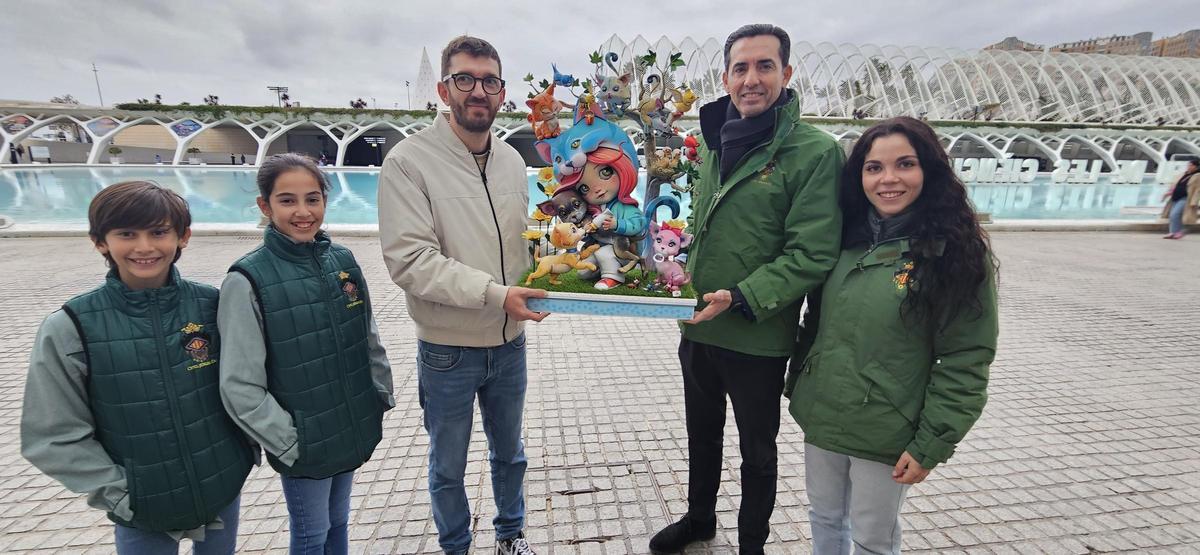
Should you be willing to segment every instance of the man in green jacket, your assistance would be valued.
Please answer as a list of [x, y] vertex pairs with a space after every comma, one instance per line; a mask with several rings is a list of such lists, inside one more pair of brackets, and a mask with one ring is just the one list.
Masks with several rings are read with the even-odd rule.
[[768, 522], [774, 508], [780, 402], [787, 360], [794, 346], [803, 297], [823, 283], [840, 250], [841, 215], [837, 202], [837, 180], [845, 155], [834, 139], [800, 120], [799, 101], [787, 85], [793, 73], [789, 61], [790, 39], [785, 31], [772, 25], [746, 25], [727, 37], [723, 83], [729, 95], [704, 106], [700, 112], [702, 136], [700, 177], [694, 191], [690, 228], [695, 237], [687, 265], [697, 292], [703, 295], [703, 309], [682, 326], [683, 336], [679, 349], [683, 373], [689, 452], [688, 514], [653, 537], [649, 547], [656, 553], [676, 552], [692, 542], [715, 536], [715, 506], [722, 468], [722, 441], [727, 395], [732, 402], [740, 436], [742, 501], [738, 520], [740, 553], [761, 553], [769, 531]]

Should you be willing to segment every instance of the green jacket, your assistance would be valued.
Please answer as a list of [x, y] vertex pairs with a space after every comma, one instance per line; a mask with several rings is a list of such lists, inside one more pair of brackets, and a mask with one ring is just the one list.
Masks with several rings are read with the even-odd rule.
[[124, 466], [132, 517], [125, 518], [111, 511], [108, 518], [123, 525], [154, 531], [192, 530], [215, 520], [218, 512], [236, 499], [255, 459], [248, 442], [224, 411], [218, 394], [218, 336], [216, 322], [218, 291], [212, 287], [181, 279], [173, 266], [169, 283], [161, 288], [134, 291], [125, 286], [112, 270], [105, 285], [69, 300], [63, 308], [74, 322], [83, 345], [88, 366], [87, 394], [95, 424], [94, 435], [114, 463]]
[[[799, 119], [799, 102], [794, 98], [776, 110], [775, 134], [771, 141], [748, 152], [724, 182], [720, 177], [719, 155], [702, 142], [700, 176], [692, 193], [693, 209], [688, 225], [695, 238], [686, 263], [698, 295], [738, 286], [755, 318], [752, 322], [737, 310], [726, 311], [712, 320], [693, 325], [681, 324], [683, 338], [752, 355], [786, 357], [792, 352], [804, 296], [823, 282], [840, 249], [841, 215], [838, 205], [838, 177], [845, 158], [842, 148], [830, 136]], [[728, 96], [703, 107], [701, 117], [703, 129], [707, 113], [723, 114], [730, 100]], [[717, 141], [715, 131], [705, 129], [706, 139]]]
[[371, 306], [363, 275], [350, 250], [332, 243], [322, 231], [313, 242], [296, 244], [272, 227], [267, 227], [263, 244], [237, 261], [230, 270], [242, 273], [251, 283], [262, 310], [267, 351], [267, 387], [276, 402], [291, 414], [297, 430], [298, 459], [289, 465], [270, 452], [267, 459], [276, 470], [286, 476], [321, 479], [354, 469], [369, 459], [382, 437], [382, 414], [391, 407], [380, 397], [372, 379], [368, 341]]
[[912, 268], [908, 238], [897, 238], [871, 247], [864, 246], [843, 250], [821, 293], [814, 330], [809, 317], [800, 335], [785, 389], [791, 398], [789, 411], [805, 432], [805, 441], [826, 450], [893, 465], [906, 450], [927, 470], [949, 459], [958, 443], [978, 419], [987, 400], [988, 370], [994, 357], [998, 331], [996, 286], [993, 272], [977, 292], [982, 312], [965, 307], [943, 327], [901, 318], [900, 307], [910, 285], [908, 277]]

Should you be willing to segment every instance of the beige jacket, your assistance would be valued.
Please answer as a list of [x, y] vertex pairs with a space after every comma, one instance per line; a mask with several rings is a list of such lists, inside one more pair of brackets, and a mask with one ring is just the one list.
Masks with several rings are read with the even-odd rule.
[[[1185, 225], [1196, 225], [1200, 219], [1200, 173], [1195, 173], [1187, 180], [1187, 190], [1186, 207], [1183, 213], [1182, 223]], [[1160, 216], [1165, 219], [1169, 217], [1169, 213], [1172, 206], [1173, 202], [1168, 198]], [[1174, 184], [1172, 184], [1170, 191], [1174, 190]]]
[[475, 347], [494, 347], [511, 341], [523, 331], [523, 323], [512, 321], [502, 309], [508, 286], [516, 283], [532, 261], [522, 235], [526, 228], [529, 195], [524, 160], [514, 148], [493, 135], [486, 171], [481, 173], [473, 156], [452, 130], [446, 114], [438, 114], [433, 125], [396, 144], [384, 161], [379, 180], [379, 220], [381, 249], [392, 280], [405, 291], [408, 311], [416, 323], [418, 338], [436, 344]]

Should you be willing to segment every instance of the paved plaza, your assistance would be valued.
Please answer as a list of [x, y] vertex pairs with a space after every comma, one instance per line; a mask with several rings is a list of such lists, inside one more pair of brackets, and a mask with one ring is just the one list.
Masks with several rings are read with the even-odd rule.
[[[1168, 242], [1151, 233], [997, 233], [992, 240], [1001, 262], [1001, 336], [985, 414], [954, 457], [913, 490], [904, 511], [905, 549], [912, 552], [1029, 553], [1200, 552], [1200, 235]], [[687, 465], [677, 328], [673, 322], [555, 315], [529, 329], [529, 386], [526, 415], [528, 536], [540, 553], [646, 553], [649, 535], [685, 512]], [[112, 553], [112, 527], [101, 513], [28, 465], [19, 455], [18, 427], [30, 345], [40, 320], [71, 296], [97, 285], [105, 268], [83, 238], [0, 239], [0, 553]], [[393, 366], [397, 407], [386, 415], [384, 441], [355, 477], [350, 532], [354, 553], [435, 553], [439, 551], [426, 488], [426, 438], [417, 401], [414, 332], [401, 291], [387, 277], [376, 238], [345, 238], [369, 276], [379, 326]], [[785, 415], [780, 436], [779, 485], [768, 553], [808, 553], [811, 549], [800, 429]], [[239, 548], [246, 553], [287, 551], [287, 512], [276, 473], [266, 466], [253, 472], [243, 491]], [[218, 285], [228, 264], [257, 243], [257, 237], [195, 237], [179, 264], [186, 277]], [[490, 488], [483, 435], [477, 422], [467, 473], [476, 552], [490, 553], [494, 545]], [[725, 472], [720, 501], [718, 537], [688, 553], [735, 553], [739, 458], [732, 414], [727, 418]], [[630, 354], [601, 365], [585, 361], [584, 352], [612, 348]]]

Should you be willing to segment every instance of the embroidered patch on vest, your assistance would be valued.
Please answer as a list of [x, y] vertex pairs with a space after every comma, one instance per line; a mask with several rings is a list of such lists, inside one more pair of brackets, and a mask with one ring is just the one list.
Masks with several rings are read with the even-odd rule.
[[895, 271], [893, 279], [897, 289], [898, 290], [902, 291], [915, 283], [915, 281], [910, 279], [909, 273], [913, 268], [913, 261], [908, 261]]
[[208, 333], [203, 332], [203, 325], [190, 322], [180, 330], [184, 334], [182, 340], [184, 349], [196, 364], [188, 366], [186, 370], [191, 371], [206, 367], [216, 363], [216, 360], [210, 358], [209, 350], [211, 343], [211, 338]]
[[338, 274], [338, 279], [342, 282], [341, 289], [350, 302], [346, 306], [347, 309], [363, 304], [363, 301], [359, 299], [359, 285], [353, 280], [348, 272], [343, 271]]

